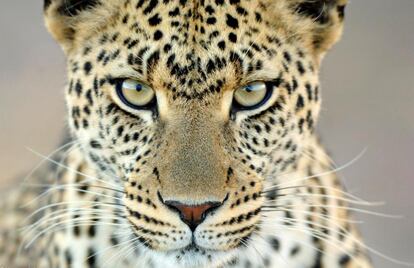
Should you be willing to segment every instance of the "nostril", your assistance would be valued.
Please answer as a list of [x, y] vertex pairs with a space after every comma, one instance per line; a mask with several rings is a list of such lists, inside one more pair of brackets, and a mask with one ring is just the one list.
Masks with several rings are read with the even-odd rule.
[[179, 213], [181, 218], [190, 228], [193, 232], [197, 226], [203, 222], [209, 212], [211, 212], [221, 206], [223, 204], [220, 202], [207, 202], [200, 204], [196, 205], [192, 205], [186, 204], [182, 202], [172, 200], [168, 200], [164, 201], [160, 195], [160, 198], [163, 203], [171, 209]]

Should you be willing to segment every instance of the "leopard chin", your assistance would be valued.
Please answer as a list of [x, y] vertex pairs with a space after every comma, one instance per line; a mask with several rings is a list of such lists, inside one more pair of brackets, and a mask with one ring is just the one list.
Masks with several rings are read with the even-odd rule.
[[164, 252], [155, 251], [151, 250], [149, 254], [150, 254], [160, 267], [168, 267], [174, 268], [178, 267], [187, 268], [192, 268], [223, 267], [227, 264], [231, 262], [234, 258], [240, 254], [240, 249], [234, 249], [226, 251], [222, 251], [206, 250], [192, 244], [182, 249]]

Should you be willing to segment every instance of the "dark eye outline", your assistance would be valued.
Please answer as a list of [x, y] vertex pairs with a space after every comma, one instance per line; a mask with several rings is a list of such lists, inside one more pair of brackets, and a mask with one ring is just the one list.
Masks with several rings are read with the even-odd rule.
[[[121, 101], [124, 104], [128, 107], [133, 109], [136, 110], [149, 110], [155, 112], [156, 112], [157, 108], [157, 100], [155, 92], [154, 91], [154, 96], [153, 98], [148, 104], [141, 106], [136, 105], [128, 101], [126, 97], [124, 96], [123, 91], [123, 83], [127, 80], [133, 80], [135, 79], [126, 78], [123, 78], [119, 79], [114, 79], [113, 82], [115, 85], [116, 92], [118, 97]], [[141, 84], [146, 86], [148, 86], [143, 83], [137, 80], [134, 80]]]
[[[237, 102], [236, 98], [233, 97], [231, 111], [233, 114], [238, 112], [254, 110], [259, 108], [267, 103], [272, 96], [276, 87], [280, 86], [280, 79], [276, 79], [278, 80], [270, 81], [264, 81], [266, 82], [260, 81], [253, 82], [251, 83], [261, 82], [265, 83], [266, 89], [266, 93], [263, 99], [257, 104], [250, 106], [244, 106]], [[247, 84], [245, 87], [248, 86]]]

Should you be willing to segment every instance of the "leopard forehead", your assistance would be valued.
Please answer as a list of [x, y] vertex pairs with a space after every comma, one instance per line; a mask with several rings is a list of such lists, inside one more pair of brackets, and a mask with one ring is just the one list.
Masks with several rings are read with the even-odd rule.
[[[325, 49], [332, 44], [341, 31], [326, 32], [326, 36], [322, 36], [324, 30], [316, 21], [327, 24], [340, 20], [343, 1], [339, 1], [334, 13], [303, 6], [300, 1], [165, 1], [129, 1], [125, 0], [107, 1], [46, 1], [45, 8], [47, 25], [57, 40], [61, 43], [67, 54], [70, 67], [69, 75], [77, 87], [90, 76], [100, 76], [101, 84], [103, 78], [122, 76], [132, 76], [149, 83], [155, 88], [168, 90], [168, 98], [182, 98], [208, 101], [205, 97], [226, 89], [231, 89], [249, 81], [281, 78], [298, 72], [308, 80], [315, 79], [308, 76], [313, 74]], [[316, 18], [312, 12], [319, 12]]]
[[[293, 55], [307, 55], [302, 51], [308, 48], [300, 41], [294, 47], [290, 42], [295, 43], [293, 36], [300, 30], [282, 26], [274, 27], [267, 18], [279, 13], [267, 11], [268, 7], [261, 5], [257, 1], [246, 2], [243, 6], [236, 1], [230, 6], [219, 1], [209, 4], [200, 1], [173, 3], [161, 5], [154, 2], [126, 2], [122, 8], [108, 18], [113, 23], [95, 26], [95, 31], [90, 30], [90, 19], [77, 27], [73, 46], [68, 55], [72, 65], [72, 70], [84, 69], [82, 76], [72, 73], [78, 79], [87, 79], [84, 75], [95, 74], [102, 76], [134, 76], [150, 84], [155, 88], [168, 90], [170, 99], [180, 98], [204, 100], [207, 95], [257, 79], [273, 79], [282, 75], [282, 70], [287, 69]], [[301, 59], [295, 64], [304, 69], [313, 63]], [[111, 7], [107, 7], [107, 12], [111, 12]], [[283, 62], [280, 57], [284, 58], [288, 62]], [[281, 12], [280, 16], [287, 16]]]

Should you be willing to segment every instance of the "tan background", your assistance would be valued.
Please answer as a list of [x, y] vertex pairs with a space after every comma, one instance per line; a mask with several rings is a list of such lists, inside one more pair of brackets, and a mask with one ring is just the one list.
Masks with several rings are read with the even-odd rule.
[[[387, 201], [387, 206], [378, 209], [384, 212], [406, 215], [401, 221], [361, 215], [363, 232], [369, 245], [395, 258], [414, 262], [414, 70], [414, 0], [354, 0], [348, 10], [346, 31], [343, 40], [325, 60], [322, 75], [324, 103], [320, 127], [323, 140], [339, 165], [347, 163], [367, 147], [367, 152], [358, 162], [341, 173], [349, 189], [365, 199]], [[55, 45], [42, 26], [41, 1], [27, 0], [3, 0], [0, 12], [0, 168], [0, 189], [5, 189], [18, 180], [11, 180], [20, 174], [24, 174], [40, 160], [26, 149], [27, 146], [47, 155], [56, 147], [65, 121], [62, 89], [65, 83], [64, 59], [60, 49]], [[374, 256], [376, 267], [401, 267]]]

